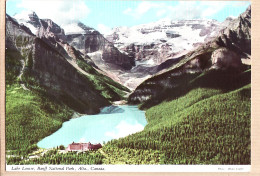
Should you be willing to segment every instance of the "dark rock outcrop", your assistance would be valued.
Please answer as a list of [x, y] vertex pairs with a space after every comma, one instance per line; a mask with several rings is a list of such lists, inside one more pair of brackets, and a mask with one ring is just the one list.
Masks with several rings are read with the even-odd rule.
[[44, 37], [48, 38], [46, 37], [50, 36], [55, 36], [63, 40], [67, 39], [65, 37], [65, 35], [64, 30], [54, 22], [52, 20], [48, 19], [41, 19], [40, 22], [40, 26], [38, 31], [37, 32], [37, 36], [41, 38]]
[[251, 55], [251, 6], [249, 6], [248, 9], [237, 18], [231, 21], [228, 27], [222, 30], [220, 35], [215, 42], [219, 45], [225, 47], [238, 53], [245, 56], [250, 55]]
[[35, 12], [31, 12], [33, 13], [28, 14], [30, 20], [29, 23], [30, 23], [36, 28], [40, 27], [41, 26], [39, 17], [37, 15]]
[[[222, 68], [230, 68], [228, 67], [236, 68], [240, 68], [242, 64], [241, 58], [238, 54], [233, 51], [226, 48], [221, 48], [214, 51], [211, 56], [212, 65], [213, 67]], [[192, 60], [193, 61], [196, 59]]]
[[81, 74], [73, 67], [67, 61], [63, 56], [56, 51], [51, 49], [49, 46], [40, 39], [36, 38], [35, 41], [35, 46], [33, 52], [33, 66], [31, 72], [34, 76], [38, 78], [40, 85], [44, 85], [48, 90], [55, 90], [54, 94], [58, 94], [56, 96], [62, 100], [66, 101], [67, 98], [73, 101], [79, 105], [74, 105], [77, 111], [83, 110], [83, 113], [93, 114], [98, 112], [99, 108], [109, 104], [108, 100], [101, 96], [99, 92], [95, 89], [93, 85], [85, 76]]

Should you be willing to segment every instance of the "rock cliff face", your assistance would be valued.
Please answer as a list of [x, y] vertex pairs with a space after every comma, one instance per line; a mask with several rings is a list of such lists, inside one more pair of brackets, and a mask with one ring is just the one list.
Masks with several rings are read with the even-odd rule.
[[14, 49], [17, 47], [20, 47], [22, 43], [31, 41], [34, 39], [32, 39], [34, 35], [30, 30], [29, 28], [23, 25], [19, 25], [17, 21], [8, 15], [6, 15], [6, 44], [9, 48]]
[[[98, 90], [92, 81], [91, 81], [87, 75], [90, 74], [79, 67], [78, 62], [85, 64], [89, 71], [95, 73], [95, 69], [88, 62], [83, 56], [83, 54], [78, 51], [63, 40], [62, 38], [65, 37], [64, 32], [59, 26], [50, 20], [36, 20], [36, 14], [33, 14], [33, 20], [39, 22], [40, 26], [37, 26], [36, 37], [31, 31], [31, 30], [24, 25], [20, 25], [16, 20], [7, 15], [6, 16], [6, 47], [9, 52], [7, 53], [18, 53], [18, 57], [13, 57], [13, 61], [8, 60], [6, 63], [7, 73], [12, 69], [12, 64], [18, 62], [22, 63], [17, 69], [21, 72], [19, 80], [20, 83], [26, 86], [26, 90], [37, 90], [46, 91], [47, 94], [53, 96], [73, 109], [78, 112], [91, 114], [99, 112], [100, 108], [110, 104], [110, 103], [102, 94], [101, 90]], [[103, 75], [104, 78], [107, 77]]]
[[171, 65], [169, 69], [163, 63], [156, 68], [159, 72], [151, 78], [145, 81], [135, 89], [135, 90], [129, 97], [128, 101], [131, 103], [139, 103], [158, 98], [162, 90], [173, 87], [178, 86], [174, 84], [174, 79], [180, 75], [197, 73], [201, 73], [212, 69], [223, 70], [234, 70], [239, 71], [243, 66], [243, 60], [250, 60], [251, 48], [251, 7], [248, 7], [248, 9], [236, 19], [230, 20], [228, 27], [220, 31], [219, 35], [192, 51], [181, 57], [177, 59], [169, 60], [167, 65]]
[[40, 19], [40, 27], [38, 27], [36, 34], [36, 36], [42, 39], [60, 53], [67, 59], [72, 60], [75, 62], [76, 62], [77, 58], [80, 57], [84, 58], [84, 61], [93, 66], [96, 67], [96, 66], [92, 60], [86, 55], [78, 51], [72, 46], [67, 42], [67, 38], [64, 32], [64, 29], [63, 29], [58, 25], [56, 23], [49, 19]]
[[13, 19], [14, 20], [24, 26], [28, 27], [32, 33], [46, 42], [61, 53], [62, 53], [64, 57], [69, 58], [68, 54], [65, 49], [65, 46], [68, 46], [68, 43], [64, 40], [66, 39], [65, 34], [63, 29], [51, 20], [49, 19], [40, 19], [35, 12], [27, 11], [29, 12], [24, 12], [20, 14], [16, 14]]
[[31, 11], [22, 11], [24, 12], [14, 15], [13, 19], [20, 24], [22, 24], [26, 26], [30, 29], [33, 34], [41, 38], [43, 36], [47, 38], [48, 36], [55, 35], [55, 36], [61, 38], [59, 39], [64, 39], [65, 35], [64, 30], [50, 19], [40, 19], [35, 12]]
[[59, 26], [51, 20], [49, 19], [41, 19], [40, 22], [41, 22], [40, 27], [39, 27], [37, 32], [36, 35], [41, 38], [44, 37], [49, 38], [47, 37], [52, 37], [56, 36], [54, 37], [58, 38], [62, 40], [66, 40], [64, 30]]
[[238, 18], [233, 20], [228, 27], [222, 30], [221, 33], [215, 42], [219, 45], [227, 48], [236, 52], [238, 52], [238, 54], [246, 56], [251, 55], [251, 6], [245, 11], [247, 12], [242, 13]]
[[72, 101], [69, 103], [75, 103], [74, 108], [79, 111], [90, 114], [97, 113], [100, 107], [104, 106], [109, 104], [108, 100], [101, 96], [99, 91], [95, 89], [92, 83], [82, 74], [75, 68], [59, 53], [55, 50], [53, 50], [45, 43], [41, 39], [37, 38], [35, 40], [35, 45], [33, 51], [33, 66], [30, 74], [32, 74], [39, 79], [39, 84], [47, 88], [47, 90], [54, 90], [52, 93], [62, 100], [67, 101]]
[[[79, 50], [83, 53], [86, 54], [95, 52], [99, 51], [99, 54], [101, 51], [101, 59], [105, 61], [104, 62], [109, 64], [114, 67], [123, 69], [128, 70], [130, 69], [135, 65], [134, 58], [127, 55], [121, 52], [110, 42], [106, 39], [97, 31], [92, 28], [88, 27], [81, 23], [77, 23], [72, 25], [75, 27], [76, 26], [81, 29], [78, 33], [77, 31], [72, 34], [68, 33], [66, 36], [66, 39], [69, 44]], [[66, 31], [66, 26], [65, 29]]]

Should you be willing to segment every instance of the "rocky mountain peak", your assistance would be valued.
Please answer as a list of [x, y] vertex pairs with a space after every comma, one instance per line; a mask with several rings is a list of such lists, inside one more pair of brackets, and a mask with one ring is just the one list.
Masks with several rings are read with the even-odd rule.
[[41, 22], [41, 26], [39, 30], [38, 31], [37, 35], [40, 37], [45, 36], [43, 35], [48, 36], [54, 36], [52, 35], [59, 37], [59, 38], [64, 40], [65, 38], [65, 34], [63, 29], [58, 25], [50, 19], [41, 19], [40, 22]]
[[134, 58], [130, 57], [124, 53], [120, 52], [116, 47], [101, 34], [96, 30], [86, 25], [79, 21], [75, 21], [64, 25], [62, 25], [66, 35], [66, 41], [72, 46], [84, 54], [89, 56], [93, 58], [91, 58], [97, 66], [104, 70], [112, 69], [112, 68], [116, 70], [125, 69], [129, 70], [135, 65]]
[[229, 25], [224, 29], [221, 31], [217, 39], [216, 43], [221, 46], [226, 47], [240, 54], [245, 55], [251, 55], [251, 7], [250, 5], [244, 13], [243, 13], [237, 18], [231, 21]]
[[34, 11], [30, 11], [32, 12], [28, 13], [28, 15], [31, 21], [32, 20], [33, 21], [34, 20], [38, 20], [39, 18], [35, 12]]
[[79, 21], [77, 24], [78, 26], [82, 28], [82, 29], [86, 31], [95, 30], [95, 29], [88, 26], [87, 26], [81, 22]]
[[41, 26], [40, 20], [37, 14], [33, 11], [22, 11], [21, 13], [17, 14], [16, 13], [13, 17], [17, 20], [19, 24], [23, 24], [24, 25], [30, 29], [32, 33], [36, 35], [36, 34], [38, 30]]
[[35, 20], [39, 19], [38, 15], [33, 11], [27, 10], [25, 11], [20, 12], [22, 13], [16, 13], [14, 16], [14, 18], [19, 19], [28, 20], [26, 21]]

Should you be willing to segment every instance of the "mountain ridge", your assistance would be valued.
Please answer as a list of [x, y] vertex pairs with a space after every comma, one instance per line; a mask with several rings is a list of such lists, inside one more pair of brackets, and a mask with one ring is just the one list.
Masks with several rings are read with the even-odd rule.
[[[213, 37], [221, 29], [229, 23], [230, 19], [222, 24], [214, 20], [185, 20], [175, 21], [169, 20], [163, 21], [163, 20], [153, 23], [130, 27], [125, 29], [131, 34], [132, 29], [134, 30], [135, 38], [140, 35], [140, 44], [130, 42], [122, 43], [120, 38], [123, 36], [127, 37], [123, 41], [133, 38], [126, 35], [119, 30], [124, 28], [122, 27], [115, 28], [112, 34], [104, 36], [94, 29], [78, 21], [65, 24], [59, 26], [53, 22], [54, 28], [49, 28], [50, 24], [42, 30], [46, 25], [40, 25], [36, 22], [34, 26], [38, 27], [40, 29], [33, 29], [33, 30], [37, 36], [43, 36], [52, 30], [59, 39], [73, 47], [81, 52], [85, 58], [92, 58], [87, 61], [101, 70], [103, 71], [101, 72], [116, 81], [131, 89], [135, 89], [141, 82], [174, 63], [185, 54], [195, 47], [196, 48], [203, 42]], [[31, 18], [23, 17], [28, 20], [18, 19], [18, 21], [23, 22], [29, 27], [35, 21], [39, 21], [43, 23], [50, 23], [51, 20], [45, 19], [39, 19], [35, 12], [31, 12]], [[194, 41], [186, 40], [188, 35], [187, 31], [191, 31], [194, 37]], [[156, 37], [153, 32], [160, 34], [161, 38]], [[149, 33], [157, 39], [152, 38], [144, 35], [150, 35]], [[175, 40], [180, 40], [185, 42], [175, 42]], [[147, 39], [152, 41], [144, 43]], [[145, 38], [141, 37], [143, 34]], [[112, 38], [116, 36], [118, 38]]]

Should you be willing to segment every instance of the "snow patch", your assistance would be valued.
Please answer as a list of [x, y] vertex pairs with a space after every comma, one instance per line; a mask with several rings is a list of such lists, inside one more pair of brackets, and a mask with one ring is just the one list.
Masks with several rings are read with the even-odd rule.
[[22, 11], [21, 13], [17, 14], [16, 14], [12, 17], [16, 19], [16, 20], [19, 24], [23, 24], [24, 26], [28, 27], [33, 34], [36, 35], [36, 34], [38, 30], [36, 27], [34, 27], [30, 22], [29, 24], [30, 20], [29, 15], [33, 14], [35, 12], [31, 11]]
[[156, 65], [156, 64], [153, 59], [147, 59], [149, 60], [141, 61], [136, 61], [136, 66], [142, 65], [145, 66], [152, 66]]
[[78, 25], [77, 23], [71, 23], [67, 24], [64, 24], [60, 26], [64, 29], [65, 35], [72, 34], [86, 34], [86, 31], [79, 26]]
[[99, 51], [97, 51], [90, 53], [88, 53], [86, 54], [90, 57], [98, 55], [101, 55], [103, 53], [100, 49]]
[[18, 20], [29, 21], [30, 21], [29, 15], [33, 13], [33, 11], [21, 11], [23, 12], [14, 15], [13, 17]]
[[[203, 36], [200, 36], [201, 28], [200, 26], [203, 25], [203, 28], [211, 28], [212, 32], [214, 31], [214, 27], [210, 26], [213, 24], [219, 25], [218, 21], [210, 20], [185, 20], [175, 21], [168, 19], [164, 19], [151, 23], [139, 25], [131, 27], [118, 27], [113, 29], [110, 33], [105, 36], [108, 38], [114, 38], [110, 36], [117, 35], [118, 37], [113, 42], [117, 48], [122, 49], [126, 46], [131, 44], [140, 45], [159, 44], [163, 43], [162, 38], [168, 44], [170, 44], [170, 47], [175, 53], [184, 50], [189, 50], [194, 48], [193, 44], [205, 42], [207, 35]], [[209, 35], [211, 36], [217, 34], [215, 32]], [[176, 34], [176, 36], [171, 37], [170, 34]], [[196, 29], [196, 25], [198, 26]]]

